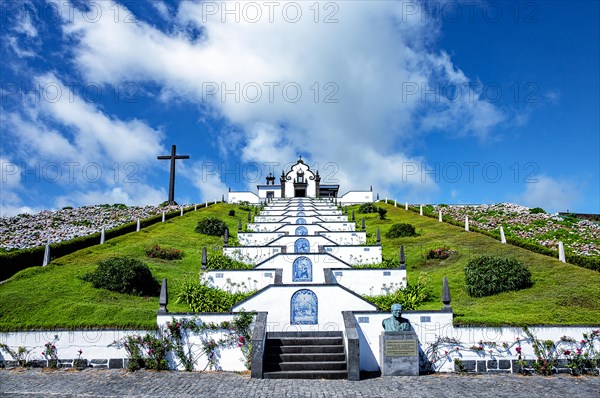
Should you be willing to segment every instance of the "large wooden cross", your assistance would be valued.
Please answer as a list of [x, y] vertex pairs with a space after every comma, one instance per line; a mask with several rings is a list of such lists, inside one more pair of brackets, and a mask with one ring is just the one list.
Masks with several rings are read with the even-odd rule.
[[174, 200], [174, 194], [175, 172], [175, 163], [176, 159], [189, 159], [190, 157], [186, 155], [182, 155], [176, 156], [176, 145], [172, 145], [171, 155], [159, 156], [158, 155], [157, 159], [162, 160], [171, 160], [170, 169], [169, 197], [169, 204], [177, 204]]

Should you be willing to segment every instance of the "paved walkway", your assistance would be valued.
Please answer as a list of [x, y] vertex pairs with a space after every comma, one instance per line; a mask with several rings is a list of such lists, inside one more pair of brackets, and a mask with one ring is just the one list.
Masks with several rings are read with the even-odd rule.
[[375, 378], [354, 382], [343, 380], [256, 380], [244, 375], [223, 372], [213, 373], [162, 372], [140, 371], [133, 373], [121, 370], [89, 370], [80, 371], [35, 369], [31, 370], [0, 370], [0, 397], [28, 398], [39, 397], [73, 398], [86, 397], [225, 397], [239, 398], [254, 397], [418, 397], [562, 397], [573, 397], [600, 398], [600, 377], [576, 377], [561, 375], [549, 377], [502, 374], [494, 375], [472, 375], [440, 374], [417, 377], [395, 377]]

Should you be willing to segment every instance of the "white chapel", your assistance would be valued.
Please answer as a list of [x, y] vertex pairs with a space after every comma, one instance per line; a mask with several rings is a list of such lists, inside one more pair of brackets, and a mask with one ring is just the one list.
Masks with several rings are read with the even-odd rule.
[[261, 184], [257, 185], [257, 193], [248, 191], [229, 191], [228, 196], [228, 203], [232, 203], [247, 202], [253, 204], [261, 203], [268, 199], [291, 198], [328, 198], [335, 200], [341, 204], [352, 204], [373, 202], [373, 193], [371, 189], [363, 191], [350, 191], [340, 195], [339, 192], [339, 185], [322, 183], [319, 171], [313, 172], [307, 164], [300, 158], [293, 164], [288, 172], [283, 169], [277, 185], [276, 178], [271, 172], [266, 178], [266, 184]]

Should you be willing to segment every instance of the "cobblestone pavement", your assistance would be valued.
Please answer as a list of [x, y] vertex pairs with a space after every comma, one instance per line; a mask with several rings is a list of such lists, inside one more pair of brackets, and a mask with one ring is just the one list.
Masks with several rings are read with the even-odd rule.
[[440, 374], [416, 377], [395, 377], [373, 378], [356, 382], [341, 380], [265, 380], [251, 379], [246, 375], [225, 372], [201, 373], [140, 371], [133, 373], [121, 370], [78, 370], [0, 370], [0, 397], [28, 398], [37, 397], [75, 398], [84, 397], [230, 397], [238, 398], [255, 397], [468, 397], [578, 397], [595, 398], [600, 397], [600, 377], [559, 375], [550, 377], [505, 374], [491, 375], [472, 375]]

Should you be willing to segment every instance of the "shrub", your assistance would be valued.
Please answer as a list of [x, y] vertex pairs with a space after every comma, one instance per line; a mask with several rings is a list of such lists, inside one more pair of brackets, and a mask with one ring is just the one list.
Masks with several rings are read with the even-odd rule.
[[364, 264], [354, 265], [353, 264], [353, 268], [364, 269], [394, 269], [400, 267], [399, 258], [397, 257], [389, 258], [383, 257], [381, 263]]
[[515, 291], [532, 286], [531, 277], [531, 273], [525, 265], [516, 259], [491, 257], [492, 256], [480, 256], [469, 260], [464, 270], [467, 293], [472, 297], [481, 297], [488, 296], [507, 291]]
[[162, 248], [157, 244], [145, 249], [147, 256], [151, 258], [157, 258], [167, 260], [181, 259], [183, 256], [183, 252], [180, 250], [172, 248]]
[[225, 222], [217, 218], [206, 218], [198, 222], [198, 223], [194, 231], [199, 233], [214, 236], [220, 236], [224, 235], [224, 232], [227, 228]]
[[373, 203], [364, 203], [359, 207], [358, 212], [360, 214], [373, 213], [377, 213], [378, 211], [378, 207]]
[[546, 214], [546, 212], [543, 208], [537, 207], [530, 209], [530, 214]]
[[377, 212], [379, 213], [380, 220], [384, 220], [386, 216], [388, 210], [380, 207]]
[[415, 227], [410, 224], [404, 223], [399, 223], [392, 225], [390, 229], [386, 233], [385, 237], [392, 239], [392, 238], [416, 236], [416, 232]]
[[159, 283], [153, 276], [150, 270], [146, 264], [134, 258], [120, 257], [114, 257], [100, 261], [98, 266], [94, 272], [84, 275], [82, 279], [87, 282], [91, 282], [95, 288], [102, 288], [120, 293], [148, 296], [154, 296], [158, 295], [159, 289]]
[[390, 293], [385, 295], [373, 296], [363, 296], [363, 297], [377, 306], [380, 310], [387, 311], [391, 311], [391, 305], [397, 303], [401, 304], [403, 310], [415, 310], [423, 303], [429, 299], [430, 295], [428, 284], [428, 277], [426, 273], [421, 273], [416, 284], [408, 283], [406, 287], [397, 289]]
[[242, 201], [237, 205], [239, 205], [241, 210], [249, 212], [253, 211], [253, 206], [250, 205], [248, 201]]
[[225, 255], [220, 252], [216, 252], [208, 255], [207, 262], [207, 269], [210, 270], [233, 269], [252, 269], [254, 265], [244, 263], [233, 259]]
[[228, 215], [231, 216], [235, 216], [235, 211], [234, 209], [230, 209]]
[[179, 292], [178, 291], [176, 302], [188, 305], [189, 309], [194, 312], [229, 312], [232, 306], [255, 293], [254, 291], [248, 292], [241, 292], [233, 293], [208, 286], [205, 282], [201, 282], [187, 280], [183, 282]]

